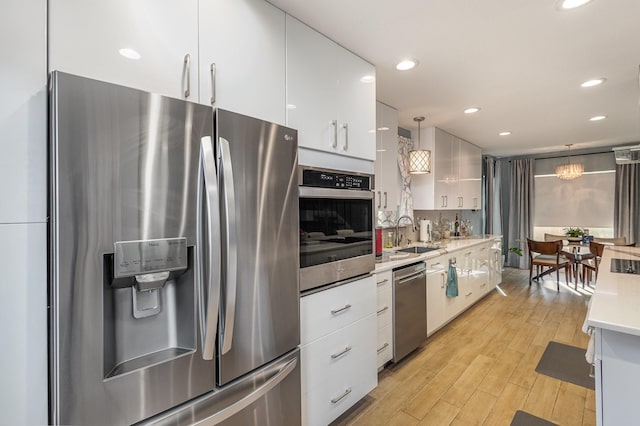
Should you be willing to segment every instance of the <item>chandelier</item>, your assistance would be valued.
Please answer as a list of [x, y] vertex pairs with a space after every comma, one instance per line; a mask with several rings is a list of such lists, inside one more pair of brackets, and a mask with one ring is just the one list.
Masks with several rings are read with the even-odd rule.
[[570, 158], [570, 151], [572, 144], [567, 144], [568, 150], [569, 152], [567, 160], [567, 164], [557, 166], [555, 171], [558, 178], [565, 180], [573, 180], [583, 175], [584, 169], [584, 165], [579, 163], [571, 163]]
[[420, 150], [420, 123], [424, 121], [425, 117], [414, 117], [414, 121], [418, 123], [418, 149], [409, 151], [409, 173], [414, 174], [425, 174], [431, 172], [431, 150]]

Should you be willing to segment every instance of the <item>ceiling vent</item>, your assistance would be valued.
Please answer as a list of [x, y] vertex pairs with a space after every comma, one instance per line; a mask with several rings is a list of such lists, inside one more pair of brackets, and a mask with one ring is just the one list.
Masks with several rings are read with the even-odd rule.
[[616, 164], [625, 164], [640, 163], [640, 144], [635, 146], [629, 146], [625, 147], [613, 148], [615, 156]]

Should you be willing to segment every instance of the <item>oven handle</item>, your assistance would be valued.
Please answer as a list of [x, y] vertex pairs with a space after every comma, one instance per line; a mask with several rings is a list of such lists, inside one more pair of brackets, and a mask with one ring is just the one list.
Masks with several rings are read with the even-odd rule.
[[373, 192], [369, 190], [354, 190], [312, 187], [304, 186], [299, 186], [299, 196], [302, 198], [323, 198], [346, 199], [358, 199], [373, 200]]

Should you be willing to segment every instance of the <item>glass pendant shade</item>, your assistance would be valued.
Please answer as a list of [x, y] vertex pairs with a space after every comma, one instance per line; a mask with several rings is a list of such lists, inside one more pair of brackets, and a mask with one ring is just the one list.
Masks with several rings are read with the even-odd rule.
[[571, 163], [570, 158], [570, 148], [572, 144], [565, 145], [568, 147], [569, 153], [567, 160], [567, 164], [557, 166], [555, 170], [558, 178], [565, 180], [572, 180], [581, 177], [584, 171], [584, 165], [577, 163]]
[[425, 174], [431, 172], [431, 152], [428, 150], [410, 150], [409, 153], [409, 170], [411, 174]]
[[568, 164], [562, 165], [556, 167], [556, 174], [558, 178], [565, 180], [572, 180], [582, 176], [583, 172], [584, 172], [584, 168], [583, 164], [572, 163]]
[[418, 122], [418, 149], [409, 151], [409, 173], [414, 174], [426, 174], [431, 172], [431, 150], [424, 150], [420, 149], [420, 123], [426, 118], [422, 117], [414, 117], [414, 121]]

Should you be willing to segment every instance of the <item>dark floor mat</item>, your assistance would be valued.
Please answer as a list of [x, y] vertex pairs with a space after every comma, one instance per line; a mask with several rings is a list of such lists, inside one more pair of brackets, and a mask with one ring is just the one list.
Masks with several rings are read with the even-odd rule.
[[535, 370], [536, 372], [591, 389], [595, 389], [595, 379], [589, 376], [590, 370], [590, 366], [585, 359], [585, 349], [551, 341], [545, 350]]
[[550, 422], [546, 420], [532, 415], [523, 411], [518, 410], [515, 414], [510, 425], [513, 426], [559, 426], [554, 423]]

